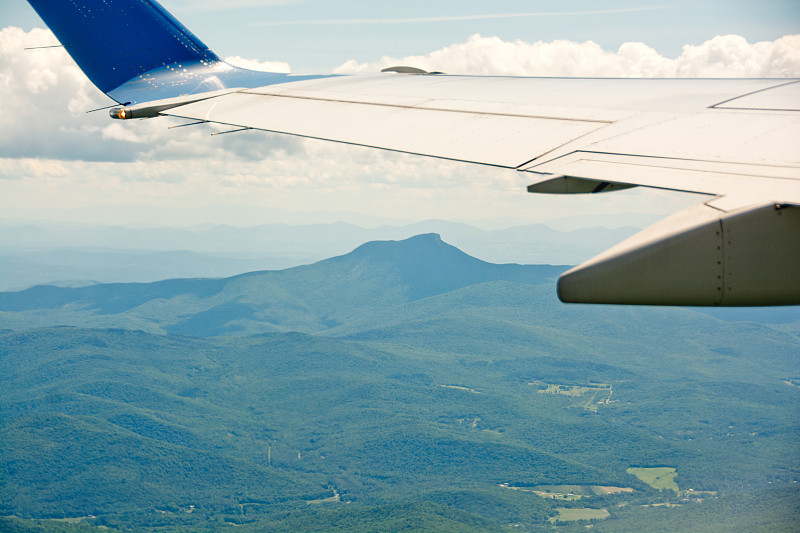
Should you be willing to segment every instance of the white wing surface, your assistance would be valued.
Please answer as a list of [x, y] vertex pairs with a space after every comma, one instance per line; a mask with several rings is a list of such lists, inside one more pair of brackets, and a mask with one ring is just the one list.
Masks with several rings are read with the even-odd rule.
[[589, 79], [470, 77], [435, 75], [382, 74], [367, 76], [338, 77], [272, 85], [240, 91], [167, 111], [170, 115], [469, 162], [530, 170], [576, 151], [585, 151], [749, 164], [776, 163], [797, 169], [799, 159], [796, 147], [800, 125], [796, 112], [763, 107], [744, 110], [721, 106], [742, 95], [765, 100], [770, 92], [779, 100], [793, 98], [800, 101], [800, 83], [781, 80], [705, 80]]

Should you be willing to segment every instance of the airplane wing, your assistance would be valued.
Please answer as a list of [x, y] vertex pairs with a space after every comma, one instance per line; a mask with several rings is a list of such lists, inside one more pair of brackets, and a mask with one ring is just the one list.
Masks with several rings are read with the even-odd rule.
[[[319, 139], [517, 170], [531, 176], [530, 192], [556, 194], [608, 192], [638, 186], [706, 194], [708, 199], [651, 227], [561, 276], [558, 286], [560, 299], [570, 302], [676, 305], [800, 305], [800, 79], [586, 79], [453, 76], [404, 68], [374, 75], [297, 77], [248, 71], [225, 64], [153, 0], [82, 1], [92, 5], [90, 25], [78, 8], [44, 0], [29, 0], [94, 83], [121, 105], [111, 110], [112, 118], [128, 119], [163, 115]], [[115, 17], [160, 45], [145, 49], [118, 25], [111, 31], [96, 28], [101, 19]], [[103, 56], [93, 53], [103, 44]]]

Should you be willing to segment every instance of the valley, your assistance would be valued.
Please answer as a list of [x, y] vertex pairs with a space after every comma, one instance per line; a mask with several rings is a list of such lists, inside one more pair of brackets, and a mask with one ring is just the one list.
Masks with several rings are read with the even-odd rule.
[[792, 531], [798, 527], [800, 388], [786, 383], [800, 374], [800, 336], [762, 323], [725, 321], [688, 309], [565, 305], [556, 300], [552, 283], [564, 266], [493, 265], [467, 255], [431, 234], [406, 240], [369, 243], [351, 253], [303, 267], [223, 278], [67, 287], [41, 287], [0, 295], [1, 446], [0, 527], [3, 531], [365, 531], [585, 531], [588, 524], [596, 531]]

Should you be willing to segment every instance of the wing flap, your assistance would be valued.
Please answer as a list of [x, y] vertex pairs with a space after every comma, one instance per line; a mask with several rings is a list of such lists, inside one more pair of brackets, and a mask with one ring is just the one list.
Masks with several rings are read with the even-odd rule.
[[604, 182], [642, 186], [661, 189], [712, 195], [735, 195], [783, 202], [800, 203], [800, 169], [796, 167], [725, 163], [709, 161], [687, 160], [619, 154], [577, 151], [543, 165], [529, 168], [533, 175], [545, 175], [536, 182], [548, 180], [554, 174]]
[[590, 149], [599, 152], [631, 154], [678, 159], [792, 166], [800, 166], [800, 151], [797, 146], [800, 135], [800, 113], [779, 113], [748, 111], [726, 111], [714, 109], [686, 115], [658, 122], [645, 127], [634, 129], [594, 143]]

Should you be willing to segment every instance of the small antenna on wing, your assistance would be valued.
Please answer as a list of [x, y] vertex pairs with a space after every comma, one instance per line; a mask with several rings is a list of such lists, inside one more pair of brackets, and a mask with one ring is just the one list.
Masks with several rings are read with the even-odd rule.
[[35, 50], [51, 48], [65, 48], [69, 46], [67, 45], [63, 45], [59, 44], [61, 45], [42, 46], [36, 47], [27, 47], [23, 49], [25, 50]]
[[214, 133], [210, 134], [213, 136], [222, 135], [237, 132], [254, 129], [251, 127], [244, 127], [242, 128], [226, 131]]
[[90, 110], [87, 110], [86, 113], [91, 113], [102, 110], [109, 109], [113, 107], [115, 107], [119, 105], [126, 106], [130, 104], [132, 102], [127, 102], [120, 104], [116, 103], [108, 106]]
[[203, 120], [204, 121], [193, 122], [184, 124], [176, 125], [168, 127], [168, 129], [172, 129], [190, 126], [202, 124], [204, 124], [208, 122]]

